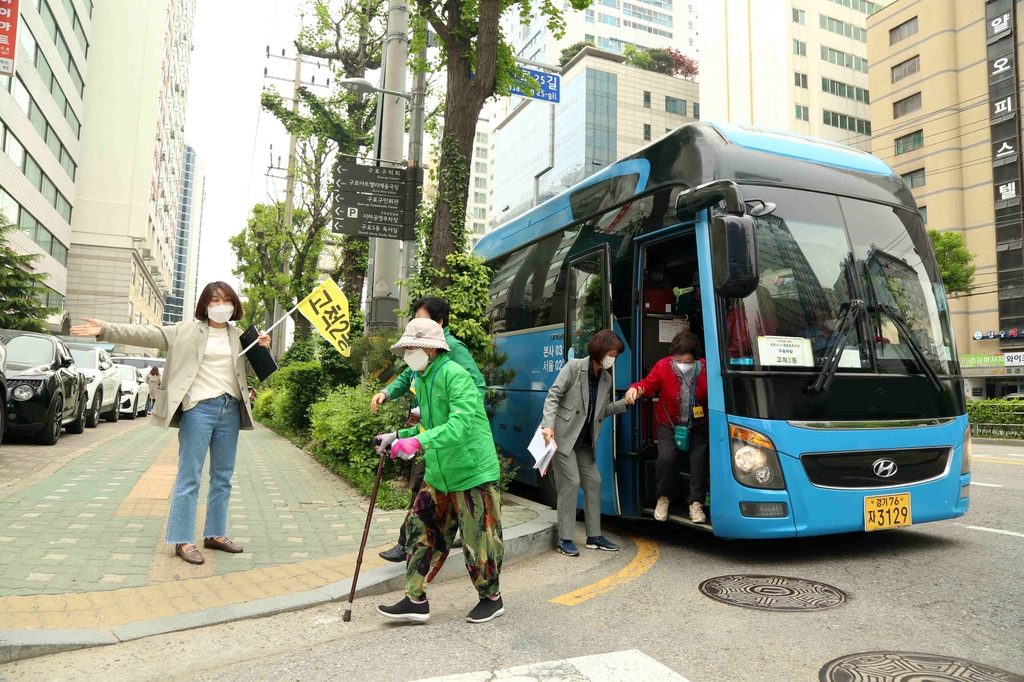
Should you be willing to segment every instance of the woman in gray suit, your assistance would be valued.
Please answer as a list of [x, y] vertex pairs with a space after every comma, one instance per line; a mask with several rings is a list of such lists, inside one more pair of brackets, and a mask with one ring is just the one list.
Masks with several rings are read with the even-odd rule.
[[[198, 301], [194, 320], [171, 326], [116, 324], [84, 317], [86, 324], [71, 328], [74, 335], [93, 336], [102, 341], [167, 350], [164, 373], [156, 398], [154, 416], [163, 428], [179, 427], [179, 465], [171, 500], [165, 542], [175, 545], [175, 553], [189, 564], [203, 564], [204, 559], [194, 542], [199, 489], [206, 453], [210, 451], [210, 482], [204, 533], [204, 547], [238, 554], [244, 550], [225, 536], [232, 475], [234, 470], [239, 429], [253, 430], [253, 422], [247, 394], [246, 359], [241, 353], [240, 330], [229, 322], [241, 319], [244, 313], [239, 297], [227, 283], [217, 281], [206, 285]], [[270, 345], [270, 336], [261, 333], [258, 343], [267, 349]]]
[[588, 343], [588, 357], [570, 360], [564, 366], [550, 389], [544, 404], [542, 423], [542, 432], [546, 444], [556, 444], [554, 463], [559, 532], [558, 551], [570, 557], [580, 556], [575, 544], [576, 503], [579, 488], [583, 489], [587, 548], [616, 552], [619, 547], [601, 535], [600, 512], [601, 480], [594, 453], [605, 417], [622, 413], [633, 400], [611, 401], [613, 385], [611, 372], [615, 359], [626, 348], [621, 340], [612, 330], [600, 330]]

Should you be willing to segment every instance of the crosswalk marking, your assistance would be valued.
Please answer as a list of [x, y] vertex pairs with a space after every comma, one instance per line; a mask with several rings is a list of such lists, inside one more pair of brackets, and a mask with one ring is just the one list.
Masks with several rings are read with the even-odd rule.
[[616, 682], [626, 680], [633, 682], [688, 682], [688, 680], [637, 649], [618, 652], [536, 663], [500, 670], [465, 673], [427, 679], [418, 682], [485, 682], [498, 679], [513, 679], [517, 682], [601, 682]]

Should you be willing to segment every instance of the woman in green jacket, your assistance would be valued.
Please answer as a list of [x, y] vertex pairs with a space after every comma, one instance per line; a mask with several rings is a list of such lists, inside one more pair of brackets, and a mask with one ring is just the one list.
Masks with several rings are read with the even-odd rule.
[[466, 618], [471, 623], [487, 622], [505, 613], [498, 584], [503, 555], [499, 484], [500, 468], [484, 405], [469, 373], [449, 357], [450, 349], [441, 326], [432, 320], [412, 319], [392, 351], [403, 352], [406, 363], [416, 374], [421, 421], [420, 425], [380, 437], [381, 449], [390, 448], [392, 458], [410, 459], [421, 452], [425, 466], [424, 484], [414, 501], [408, 527], [410, 552], [406, 568], [407, 596], [396, 605], [377, 607], [384, 616], [423, 623], [430, 617], [424, 586], [429, 574], [436, 573], [449, 552], [457, 529], [461, 531], [465, 563], [481, 600]]

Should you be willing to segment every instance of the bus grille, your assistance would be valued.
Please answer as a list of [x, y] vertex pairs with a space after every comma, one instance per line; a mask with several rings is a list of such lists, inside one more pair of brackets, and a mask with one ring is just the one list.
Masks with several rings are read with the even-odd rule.
[[952, 452], [950, 448], [919, 448], [902, 450], [886, 450], [838, 453], [806, 454], [800, 457], [811, 484], [821, 487], [857, 489], [864, 488], [883, 488], [924, 482], [942, 477], [947, 471]]

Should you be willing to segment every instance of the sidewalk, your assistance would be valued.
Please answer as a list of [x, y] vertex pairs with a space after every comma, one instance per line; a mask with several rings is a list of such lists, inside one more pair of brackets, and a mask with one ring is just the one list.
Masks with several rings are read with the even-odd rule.
[[[350, 578], [366, 514], [366, 500], [303, 452], [261, 425], [241, 434], [229, 516], [228, 536], [246, 548], [237, 556], [203, 549], [206, 564], [194, 568], [173, 555], [173, 548], [163, 543], [170, 494], [175, 479], [177, 459], [177, 430], [163, 431], [144, 419], [105, 424], [78, 436], [64, 434], [56, 447], [6, 443], [0, 446], [0, 630], [102, 629], [314, 590]], [[376, 553], [394, 544], [404, 513], [375, 511], [362, 570], [364, 574], [385, 564]], [[535, 519], [538, 513], [521, 505], [502, 506], [503, 526], [506, 530]], [[197, 537], [201, 537], [206, 489], [200, 491]]]

